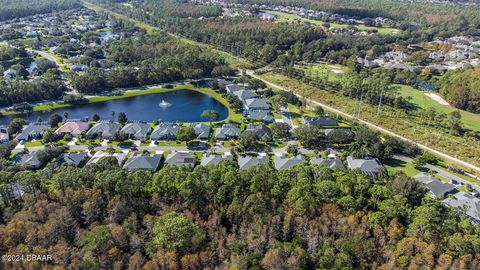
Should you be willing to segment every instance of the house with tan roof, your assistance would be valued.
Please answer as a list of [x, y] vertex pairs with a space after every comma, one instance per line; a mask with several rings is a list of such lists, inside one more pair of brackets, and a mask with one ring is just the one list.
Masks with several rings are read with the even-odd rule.
[[86, 132], [90, 127], [90, 125], [88, 122], [78, 121], [67, 121], [55, 131], [55, 134], [60, 135], [62, 135], [69, 134], [73, 136], [77, 136], [81, 134], [82, 132]]

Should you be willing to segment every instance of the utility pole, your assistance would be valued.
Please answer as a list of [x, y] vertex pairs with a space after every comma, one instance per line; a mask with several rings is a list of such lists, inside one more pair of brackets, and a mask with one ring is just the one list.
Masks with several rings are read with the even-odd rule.
[[377, 116], [379, 116], [381, 111], [381, 105], [384, 91], [385, 87], [383, 85], [380, 96], [379, 103], [377, 110]]
[[357, 118], [360, 119], [361, 107], [363, 97], [363, 93], [362, 91], [358, 106], [358, 113]]

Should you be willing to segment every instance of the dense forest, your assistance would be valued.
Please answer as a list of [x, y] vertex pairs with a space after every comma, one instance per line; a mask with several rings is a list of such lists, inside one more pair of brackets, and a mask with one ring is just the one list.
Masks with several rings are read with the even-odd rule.
[[[80, 93], [97, 93], [110, 89], [167, 82], [188, 79], [195, 79], [212, 76], [231, 75], [233, 71], [225, 62], [224, 59], [202, 48], [182, 42], [162, 32], [157, 32], [152, 34], [144, 34], [119, 40], [112, 43], [107, 49], [110, 52], [109, 59], [116, 63], [115, 68], [105, 69], [100, 69], [93, 66], [84, 73], [79, 75], [74, 75], [72, 79], [72, 84]], [[96, 65], [96, 60], [92, 62]]]
[[57, 69], [52, 69], [45, 74], [32, 80], [8, 79], [0, 78], [0, 105], [4, 106], [24, 102], [30, 102], [46, 100], [60, 99], [67, 89], [63, 81], [53, 71]]
[[74, 8], [78, 8], [82, 6], [80, 1], [74, 0], [2, 0], [2, 6], [0, 10], [0, 21], [23, 17], [38, 14], [49, 13], [53, 11], [65, 10]]
[[454, 106], [462, 109], [476, 113], [480, 113], [480, 68], [476, 68], [474, 69], [460, 70], [447, 72], [441, 79], [441, 92], [448, 102]]
[[480, 14], [476, 8], [446, 5], [440, 5], [432, 3], [422, 3], [410, 1], [382, 0], [335, 0], [331, 1], [321, 0], [227, 0], [224, 2], [258, 4], [281, 5], [293, 6], [326, 11], [359, 18], [368, 18], [383, 17], [390, 18], [398, 22], [400, 27], [406, 29], [412, 26], [418, 26], [425, 29], [425, 34], [442, 36], [447, 35], [456, 35], [460, 33], [468, 35], [480, 35]]
[[[25, 194], [18, 200], [7, 200], [1, 211], [0, 238], [0, 251], [4, 254], [25, 253], [52, 254], [53, 262], [2, 262], [5, 268], [38, 269], [41, 263], [48, 268], [55, 266], [76, 269], [199, 269], [205, 268], [254, 269], [446, 269], [477, 269], [480, 265], [480, 240], [478, 228], [426, 196], [423, 186], [401, 173], [373, 180], [358, 172], [348, 171], [335, 171], [314, 165], [302, 164], [286, 170], [276, 171], [270, 166], [263, 165], [240, 171], [235, 162], [225, 162], [209, 167], [197, 166], [193, 171], [185, 167], [168, 166], [155, 173], [140, 170], [129, 174], [120, 168], [115, 158], [104, 158], [100, 162], [81, 168], [48, 165], [49, 170], [23, 171], [5, 160], [1, 160], [0, 183], [2, 197], [7, 199], [12, 187], [8, 184], [17, 181], [24, 187]], [[59, 155], [56, 150], [41, 154], [45, 161]], [[9, 152], [1, 149], [3, 156]]]

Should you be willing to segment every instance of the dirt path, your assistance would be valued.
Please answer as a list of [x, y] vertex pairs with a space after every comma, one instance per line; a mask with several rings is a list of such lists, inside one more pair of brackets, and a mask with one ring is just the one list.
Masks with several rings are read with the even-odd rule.
[[449, 106], [450, 104], [439, 95], [435, 93], [431, 93], [425, 92], [424, 94], [435, 101], [442, 105]]

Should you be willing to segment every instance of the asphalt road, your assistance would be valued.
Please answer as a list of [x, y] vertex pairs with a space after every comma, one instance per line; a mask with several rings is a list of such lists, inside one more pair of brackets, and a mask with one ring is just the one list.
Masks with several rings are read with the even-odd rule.
[[[477, 185], [453, 174], [439, 167], [430, 164], [426, 164], [424, 167], [430, 170], [437, 172], [437, 174], [448, 179], [454, 180], [465, 185], [469, 185], [473, 187], [476, 190], [480, 192], [480, 186]], [[394, 155], [394, 157], [393, 158], [409, 163], [413, 161], [413, 159], [412, 158], [400, 155]]]
[[[370, 127], [380, 131], [391, 136], [396, 137], [402, 140], [407, 141], [416, 145], [420, 148], [435, 154], [443, 158], [453, 162], [461, 165], [467, 168], [472, 169], [479, 173], [480, 173], [480, 167], [465, 161], [459, 159], [434, 149], [397, 134], [391, 131], [374, 124], [361, 119], [359, 119], [352, 115], [344, 112], [322, 103], [311, 99], [310, 98], [306, 98], [307, 101], [322, 107], [328, 110], [348, 118], [356, 120]], [[283, 91], [288, 91], [293, 92], [291, 90], [279, 85], [266, 80], [254, 74], [254, 71], [250, 70], [247, 70], [246, 73], [254, 78], [262, 81], [268, 85]], [[302, 97], [301, 95], [297, 94], [297, 96]]]

